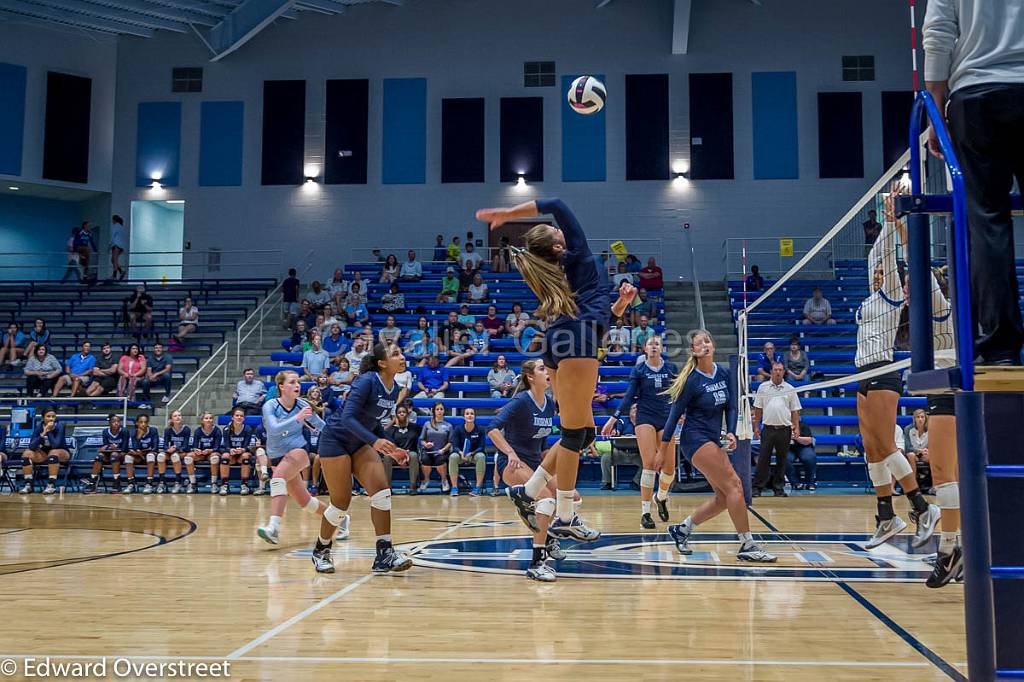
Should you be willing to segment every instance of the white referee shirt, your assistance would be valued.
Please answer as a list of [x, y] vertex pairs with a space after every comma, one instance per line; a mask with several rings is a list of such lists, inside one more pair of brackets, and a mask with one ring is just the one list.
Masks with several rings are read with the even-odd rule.
[[754, 398], [754, 407], [762, 410], [762, 421], [765, 426], [780, 426], [793, 427], [791, 412], [801, 410], [802, 408], [798, 397], [790, 384], [784, 381], [777, 385], [770, 381], [764, 381], [759, 386]]

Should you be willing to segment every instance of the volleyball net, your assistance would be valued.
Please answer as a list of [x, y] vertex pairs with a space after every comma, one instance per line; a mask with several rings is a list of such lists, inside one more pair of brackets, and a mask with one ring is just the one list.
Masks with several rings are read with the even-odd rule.
[[[840, 218], [784, 273], [760, 273], [766, 279], [761, 287], [747, 277], [754, 263], [743, 263], [744, 279], [729, 283], [730, 302], [736, 314], [739, 354], [739, 438], [752, 437], [751, 399], [761, 381], [767, 380], [773, 362], [781, 360], [788, 370], [785, 379], [803, 396], [839, 397], [852, 396], [859, 381], [906, 369], [910, 364], [909, 288], [907, 284], [908, 260], [906, 222], [893, 212], [893, 197], [910, 192], [909, 168], [910, 153], [907, 149]], [[931, 217], [933, 290], [923, 294], [932, 296], [936, 360], [952, 361], [953, 320], [944, 270], [947, 239], [947, 216]], [[923, 176], [930, 191], [944, 191], [948, 181], [943, 163], [923, 155]]]

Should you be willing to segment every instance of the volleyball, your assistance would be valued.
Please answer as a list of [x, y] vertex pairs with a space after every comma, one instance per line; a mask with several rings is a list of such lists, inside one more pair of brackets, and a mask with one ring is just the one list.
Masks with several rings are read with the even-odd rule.
[[573, 110], [580, 114], [589, 115], [599, 112], [603, 108], [606, 98], [606, 89], [603, 83], [592, 76], [582, 76], [575, 79], [572, 83], [567, 94], [568, 101]]

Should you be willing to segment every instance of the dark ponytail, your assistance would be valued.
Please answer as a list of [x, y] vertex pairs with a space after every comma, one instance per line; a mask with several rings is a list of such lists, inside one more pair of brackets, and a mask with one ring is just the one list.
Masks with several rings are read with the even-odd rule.
[[368, 372], [380, 370], [379, 363], [386, 360], [393, 344], [388, 344], [378, 343], [373, 346], [371, 351], [366, 355], [362, 359], [359, 366], [359, 374], [364, 374]]

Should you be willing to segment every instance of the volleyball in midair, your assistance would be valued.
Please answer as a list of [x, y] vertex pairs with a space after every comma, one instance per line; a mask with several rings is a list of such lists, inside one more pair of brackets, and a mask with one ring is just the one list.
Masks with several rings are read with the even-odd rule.
[[575, 112], [586, 115], [597, 113], [603, 108], [606, 98], [606, 88], [602, 82], [592, 76], [580, 76], [573, 81], [567, 93], [568, 103]]

